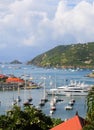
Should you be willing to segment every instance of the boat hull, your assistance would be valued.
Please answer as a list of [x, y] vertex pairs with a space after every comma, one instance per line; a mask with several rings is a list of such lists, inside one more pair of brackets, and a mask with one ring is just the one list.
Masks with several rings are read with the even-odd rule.
[[56, 88], [57, 89], [51, 89], [47, 91], [48, 96], [49, 95], [53, 95], [51, 94], [55, 95], [59, 96], [57, 95], [64, 96], [87, 96], [88, 95], [88, 91], [91, 89], [92, 85], [89, 85], [82, 82], [83, 83], [71, 81], [70, 84]]
[[[58, 90], [53, 91], [53, 94], [57, 96], [87, 96], [88, 95], [88, 91], [82, 91], [84, 90], [78, 91], [72, 91], [74, 90], [70, 91], [68, 91], [70, 90], [66, 91], [62, 89], [61, 90], [57, 89]], [[47, 95], [52, 95], [52, 90], [48, 90], [47, 93]]]

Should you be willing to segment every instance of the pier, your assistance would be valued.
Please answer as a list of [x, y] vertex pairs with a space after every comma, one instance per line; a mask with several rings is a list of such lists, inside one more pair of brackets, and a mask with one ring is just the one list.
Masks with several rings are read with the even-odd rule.
[[20, 89], [25, 89], [23, 88], [28, 89], [37, 89], [41, 87], [36, 84], [30, 84], [29, 86], [28, 82], [25, 86], [25, 83], [19, 83], [15, 82], [17, 83], [12, 83], [0, 82], [0, 89], [1, 91], [10, 90], [14, 90], [12, 89], [17, 90], [19, 86]]

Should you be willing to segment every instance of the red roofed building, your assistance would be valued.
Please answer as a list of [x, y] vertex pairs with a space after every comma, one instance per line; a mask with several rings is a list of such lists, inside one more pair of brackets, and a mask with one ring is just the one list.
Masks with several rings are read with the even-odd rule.
[[9, 83], [23, 83], [25, 81], [21, 79], [16, 77], [10, 77], [6, 79], [6, 82]]
[[0, 78], [4, 78], [8, 76], [1, 74], [0, 73]]
[[83, 128], [84, 125], [85, 127], [86, 122], [83, 118], [78, 115], [75, 115], [75, 116], [71, 118], [56, 126], [49, 130], [82, 130]]

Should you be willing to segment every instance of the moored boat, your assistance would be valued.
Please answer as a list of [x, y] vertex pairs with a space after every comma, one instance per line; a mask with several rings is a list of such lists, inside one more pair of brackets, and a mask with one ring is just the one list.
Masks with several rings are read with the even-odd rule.
[[66, 107], [65, 105], [65, 110], [72, 110], [74, 108], [72, 106], [68, 105]]
[[39, 106], [41, 106], [41, 107], [45, 105], [45, 101], [44, 100], [41, 100], [40, 104], [39, 102]]
[[85, 84], [84, 82], [80, 83], [81, 82], [78, 82], [74, 81], [76, 82], [72, 81], [71, 80], [70, 84], [64, 86], [58, 87], [55, 89], [51, 89], [47, 91], [47, 94], [50, 95], [53, 93], [55, 95], [69, 96], [73, 96], [71, 95], [76, 96], [86, 96], [87, 95], [89, 90], [91, 89], [92, 85]]
[[19, 95], [16, 100], [17, 102], [21, 102], [21, 99]]
[[32, 101], [32, 97], [30, 97], [27, 99], [29, 103], [30, 102]]

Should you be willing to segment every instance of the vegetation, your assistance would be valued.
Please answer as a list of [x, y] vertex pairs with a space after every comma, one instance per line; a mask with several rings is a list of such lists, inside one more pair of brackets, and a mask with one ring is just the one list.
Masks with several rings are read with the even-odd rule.
[[94, 130], [94, 86], [90, 91], [87, 97], [87, 114], [86, 118], [87, 124], [83, 129], [84, 130]]
[[89, 67], [94, 67], [94, 42], [90, 42], [92, 43], [79, 44], [81, 43], [77, 44], [67, 45], [61, 45], [54, 48], [36, 57], [32, 60], [27, 63], [27, 64], [31, 64], [44, 67], [86, 67], [84, 68]]
[[13, 60], [15, 61], [10, 62], [10, 64], [21, 64], [23, 63], [17, 60]]
[[41, 111], [41, 110], [36, 109], [35, 107], [27, 106], [24, 107], [24, 110], [21, 110], [21, 108], [17, 106], [14, 106], [12, 110], [8, 111], [6, 115], [1, 115], [0, 118], [0, 130], [32, 130], [30, 129], [37, 130], [47, 130], [58, 124], [60, 124], [62, 122], [61, 119], [52, 119], [48, 116], [44, 115]]

